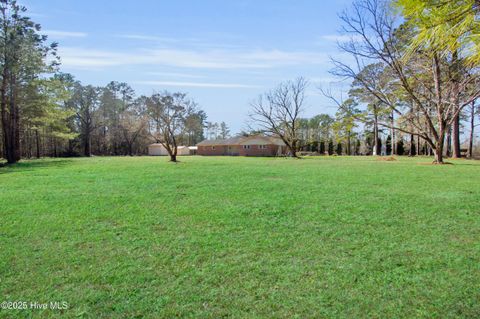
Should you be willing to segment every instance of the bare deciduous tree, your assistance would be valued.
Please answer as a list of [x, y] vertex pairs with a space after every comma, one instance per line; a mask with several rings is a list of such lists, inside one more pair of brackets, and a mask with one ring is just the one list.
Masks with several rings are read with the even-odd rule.
[[289, 150], [292, 157], [297, 157], [297, 153], [299, 141], [298, 131], [299, 127], [298, 122], [305, 105], [305, 92], [309, 83], [304, 78], [300, 77], [295, 80], [282, 83], [276, 88], [263, 95], [259, 96], [257, 100], [251, 103], [252, 110], [249, 116], [253, 123], [257, 125], [262, 131], [276, 135], [283, 140]]
[[177, 162], [177, 146], [178, 138], [184, 134], [186, 129], [186, 120], [188, 116], [196, 111], [196, 103], [188, 98], [186, 94], [182, 93], [173, 93], [165, 92], [161, 94], [155, 94], [147, 99], [147, 109], [150, 119], [153, 123], [153, 131], [151, 133], [158, 143], [160, 143], [164, 146], [168, 153], [172, 162]]
[[119, 128], [121, 131], [128, 150], [128, 155], [133, 156], [133, 152], [134, 146], [138, 139], [142, 134], [147, 126], [147, 120], [145, 115], [143, 111], [138, 103], [142, 101], [136, 101], [135, 106], [127, 110], [120, 114], [119, 121]]

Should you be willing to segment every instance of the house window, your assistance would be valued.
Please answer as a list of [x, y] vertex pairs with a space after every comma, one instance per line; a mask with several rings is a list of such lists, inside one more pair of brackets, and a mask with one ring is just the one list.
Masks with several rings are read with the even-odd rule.
[[215, 150], [215, 146], [212, 146], [212, 150]]
[[246, 149], [250, 149], [250, 145], [243, 145], [243, 148]]
[[267, 146], [265, 145], [258, 145], [258, 148], [261, 149], [267, 149]]

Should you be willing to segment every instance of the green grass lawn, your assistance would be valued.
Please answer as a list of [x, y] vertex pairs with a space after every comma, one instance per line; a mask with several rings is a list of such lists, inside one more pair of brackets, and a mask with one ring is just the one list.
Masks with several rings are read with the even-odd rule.
[[385, 162], [369, 158], [329, 157], [298, 160], [276, 158], [186, 157], [178, 164], [169, 163], [166, 158], [137, 157], [131, 158], [51, 159], [23, 162], [12, 167], [0, 168], [0, 301], [23, 301], [32, 302], [67, 301], [68, 310], [0, 310], [0, 318], [222, 318], [480, 318], [480, 162], [461, 160], [442, 166], [426, 165], [431, 159], [419, 158]]

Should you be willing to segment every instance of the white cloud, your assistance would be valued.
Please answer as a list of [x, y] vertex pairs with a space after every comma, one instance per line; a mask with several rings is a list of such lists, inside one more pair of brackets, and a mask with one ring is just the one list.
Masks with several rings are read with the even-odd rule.
[[190, 45], [194, 45], [196, 48], [213, 49], [237, 49], [241, 46], [237, 44], [227, 44], [224, 39], [228, 35], [214, 33], [213, 36], [222, 36], [222, 40], [218, 40], [213, 42], [207, 41], [203, 38], [189, 37], [190, 38], [181, 37], [183, 38], [175, 37], [161, 36], [141, 34], [124, 34], [114, 35], [115, 37], [130, 40], [136, 40], [142, 42], [148, 42], [153, 43], [158, 46], [163, 45], [175, 45], [183, 47]]
[[254, 60], [243, 57], [242, 54], [224, 51], [202, 51], [171, 49], [160, 49], [156, 50], [145, 50], [142, 55], [138, 57], [137, 61], [143, 61], [149, 64], [156, 64], [187, 68], [225, 69], [252, 68], [264, 68], [269, 66], [262, 61]]
[[310, 64], [317, 64], [324, 63], [328, 61], [328, 56], [325, 54], [314, 52], [302, 52], [274, 50], [260, 50], [244, 54], [244, 58], [249, 59], [256, 61], [261, 61], [265, 63], [268, 63], [273, 66], [278, 65], [287, 65]]
[[87, 37], [88, 34], [83, 32], [72, 32], [68, 31], [50, 30], [42, 30], [42, 32], [41, 33], [49, 36], [55, 38], [73, 38], [71, 37], [80, 38]]
[[195, 82], [186, 82], [164, 81], [138, 81], [134, 84], [139, 84], [155, 86], [163, 86], [184, 87], [188, 87], [211, 88], [258, 88], [259, 86], [243, 84], [231, 83], [217, 83]]
[[79, 48], [60, 47], [58, 51], [60, 55], [63, 66], [75, 69], [95, 69], [107, 67], [111, 67], [119, 65], [125, 62], [126, 57], [120, 54], [116, 54], [111, 52], [106, 51], [94, 50], [90, 50]]
[[64, 66], [73, 69], [95, 69], [118, 66], [133, 65], [166, 66], [184, 68], [213, 69], [246, 69], [269, 68], [296, 65], [307, 65], [320, 64], [328, 62], [328, 56], [322, 53], [300, 52], [291, 51], [269, 50], [238, 51], [236, 50], [199, 50], [177, 49], [142, 49], [131, 52], [121, 52], [94, 50], [84, 48], [62, 47], [58, 50]]

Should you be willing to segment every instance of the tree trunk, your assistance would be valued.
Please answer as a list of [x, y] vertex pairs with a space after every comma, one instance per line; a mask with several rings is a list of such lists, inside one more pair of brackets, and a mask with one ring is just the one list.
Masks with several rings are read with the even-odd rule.
[[443, 164], [443, 147], [436, 147], [434, 150], [434, 157], [435, 155], [434, 163], [437, 164]]
[[440, 123], [439, 134], [438, 138], [432, 148], [435, 157], [434, 162], [436, 164], [443, 164], [444, 140], [445, 142], [445, 128], [444, 123]]
[[452, 157], [455, 158], [460, 158], [461, 156], [460, 135], [460, 114], [458, 114], [453, 121], [452, 136], [453, 143], [452, 144]]
[[133, 156], [133, 143], [129, 143], [128, 146], [128, 152], [129, 156]]
[[472, 102], [471, 106], [470, 123], [470, 136], [469, 141], [468, 156], [469, 158], [473, 158], [473, 152], [474, 138], [475, 118], [475, 102]]
[[411, 134], [410, 137], [410, 145], [409, 156], [413, 157], [414, 156], [416, 155], [417, 151], [415, 145], [415, 139], [413, 134]]
[[12, 118], [13, 152], [15, 162], [17, 162], [21, 159], [20, 136], [20, 121], [19, 110], [16, 102], [17, 100], [16, 78], [15, 74], [11, 76], [10, 101], [10, 110]]
[[378, 115], [376, 110], [376, 106], [374, 104], [374, 141], [373, 156], [377, 156], [380, 152], [378, 140]]
[[452, 139], [451, 132], [451, 128], [448, 129], [446, 136], [446, 151], [445, 153], [446, 157], [451, 157], [452, 153], [451, 152]]
[[441, 110], [443, 110], [442, 99], [442, 81], [440, 64], [438, 55], [434, 53], [433, 60], [433, 74], [435, 90], [435, 95], [437, 100], [436, 105], [438, 121], [439, 128], [437, 134], [432, 124], [430, 124], [430, 130], [434, 136], [435, 145], [431, 145], [433, 149], [435, 157], [434, 163], [439, 164], [443, 164], [443, 155], [446, 129], [451, 129], [449, 125], [447, 126], [442, 114]]
[[391, 119], [391, 155], [396, 155], [396, 146], [395, 133], [394, 124], [395, 122], [394, 113], [392, 110]]
[[85, 135], [86, 135], [85, 137], [84, 154], [86, 157], [90, 157], [91, 155], [91, 148], [90, 137], [90, 133], [87, 131]]
[[[455, 50], [452, 55], [453, 77], [453, 101], [452, 101], [455, 105], [455, 112], [459, 110], [460, 106], [460, 90], [459, 86], [460, 78], [460, 69], [458, 52]], [[452, 153], [453, 158], [461, 158], [460, 133], [460, 112], [455, 117], [453, 121], [453, 128], [452, 137], [453, 141], [452, 146], [453, 146]]]
[[38, 131], [38, 129], [35, 130], [36, 147], [36, 156], [39, 160], [40, 156], [40, 139]]
[[291, 157], [296, 158], [298, 158], [297, 153], [297, 148], [295, 140], [293, 143], [292, 141], [292, 143], [289, 148], [290, 148], [291, 153]]
[[422, 155], [421, 152], [421, 147], [420, 138], [421, 137], [417, 136], [417, 145], [416, 149], [417, 151], [417, 155]]
[[175, 139], [174, 139], [173, 143], [173, 147], [169, 144], [164, 144], [164, 146], [167, 150], [167, 151], [170, 156], [170, 161], [173, 162], [177, 162], [177, 156], [178, 150]]
[[56, 138], [53, 138], [53, 154], [55, 158], [58, 157], [57, 148], [57, 142]]
[[[5, 69], [2, 75], [1, 100], [1, 109], [2, 125], [4, 141], [4, 152], [8, 164], [14, 164], [20, 159], [19, 136], [17, 132], [18, 130], [18, 115], [14, 101], [13, 102], [14, 95], [10, 87], [10, 102], [7, 97], [8, 93], [8, 79], [9, 77]], [[10, 77], [12, 81], [14, 79]]]
[[74, 147], [73, 140], [69, 139], [68, 144], [68, 148], [67, 153], [68, 151], [69, 156], [73, 156], [74, 152]]
[[348, 132], [347, 135], [347, 155], [349, 156], [353, 155], [351, 153], [351, 139], [350, 134], [352, 133]]
[[6, 80], [5, 73], [4, 71], [3, 76], [1, 92], [1, 113], [3, 140], [4, 155], [8, 163], [14, 163], [13, 159], [11, 156], [11, 152], [10, 131], [9, 126], [10, 128], [10, 123], [7, 110], [6, 109], [7, 100], [6, 97], [6, 87], [7, 83]]

